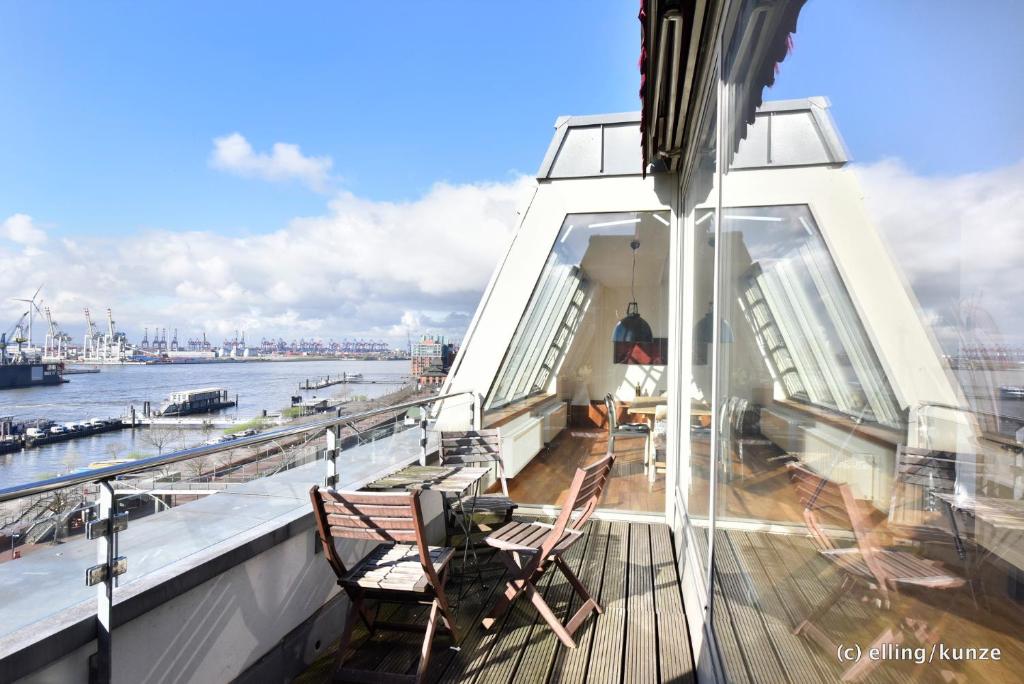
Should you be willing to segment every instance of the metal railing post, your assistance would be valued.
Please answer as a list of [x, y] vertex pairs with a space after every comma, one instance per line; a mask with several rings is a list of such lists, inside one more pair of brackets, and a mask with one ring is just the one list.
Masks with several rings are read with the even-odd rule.
[[114, 490], [110, 480], [103, 480], [99, 482], [97, 519], [87, 525], [87, 538], [97, 539], [97, 565], [86, 570], [86, 581], [89, 586], [97, 585], [97, 652], [91, 681], [108, 684], [112, 679], [112, 614], [113, 590], [117, 577], [127, 570], [127, 562], [124, 556], [115, 556], [117, 532], [126, 528], [128, 513], [116, 514]]
[[337, 458], [339, 454], [340, 434], [340, 427], [336, 426], [327, 427], [326, 434], [326, 470], [325, 485], [328, 487], [334, 487], [338, 482], [338, 475]]
[[428, 434], [427, 430], [428, 426], [428, 413], [424, 408], [422, 415], [420, 425], [420, 465], [425, 467], [427, 460], [427, 452]]

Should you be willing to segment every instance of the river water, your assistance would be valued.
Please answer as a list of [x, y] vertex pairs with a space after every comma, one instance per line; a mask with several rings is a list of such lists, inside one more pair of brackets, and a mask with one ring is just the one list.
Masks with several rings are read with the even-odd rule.
[[[207, 387], [219, 387], [227, 390], [231, 398], [238, 396], [238, 406], [219, 412], [218, 416], [249, 418], [261, 415], [262, 411], [276, 412], [290, 405], [290, 396], [300, 394], [305, 398], [363, 397], [372, 398], [397, 390], [410, 373], [410, 361], [375, 361], [330, 360], [326, 361], [247, 362], [134, 366], [103, 366], [101, 373], [68, 375], [70, 382], [56, 386], [0, 391], [0, 416], [14, 416], [18, 421], [43, 418], [59, 422], [72, 422], [125, 415], [132, 404], [140, 412], [144, 401], [150, 401], [155, 410], [174, 391]], [[0, 488], [11, 486], [61, 474], [84, 467], [97, 460], [156, 454], [157, 448], [145, 439], [147, 430], [115, 431], [0, 456]], [[379, 384], [353, 384], [337, 385], [316, 391], [297, 391], [301, 381], [360, 372], [367, 381], [376, 380]], [[199, 430], [184, 431], [173, 443], [161, 445], [164, 452], [200, 443], [210, 437]]]

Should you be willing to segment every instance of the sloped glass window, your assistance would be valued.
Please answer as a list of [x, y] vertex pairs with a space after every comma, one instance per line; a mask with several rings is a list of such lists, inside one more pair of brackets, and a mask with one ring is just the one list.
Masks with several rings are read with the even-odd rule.
[[[625, 386], [632, 388], [637, 384], [632, 375], [612, 367], [612, 331], [635, 295], [642, 316], [650, 323], [656, 337], [664, 342], [667, 332], [667, 258], [669, 243], [669, 212], [624, 212], [620, 213], [568, 215], [564, 221], [509, 346], [488, 397], [487, 409], [495, 409], [535, 395], [561, 393], [568, 396], [578, 392], [598, 399]], [[651, 387], [640, 388], [650, 394], [664, 385], [660, 371], [645, 374]], [[632, 241], [639, 241], [634, 278]]]
[[788, 399], [819, 406], [865, 420], [895, 427], [902, 425], [898, 403], [852, 301], [807, 206], [738, 207], [724, 210], [723, 233], [730, 236], [734, 254], [749, 256], [749, 265], [741, 278], [738, 305], [752, 332], [765, 365]]

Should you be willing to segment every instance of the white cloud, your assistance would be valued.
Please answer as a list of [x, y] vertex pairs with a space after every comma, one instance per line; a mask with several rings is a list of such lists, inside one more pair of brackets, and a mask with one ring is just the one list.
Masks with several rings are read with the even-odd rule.
[[947, 350], [954, 350], [960, 340], [968, 344], [1024, 346], [1024, 278], [1020, 277], [1024, 271], [1024, 162], [993, 170], [950, 177], [929, 177], [917, 175], [896, 159], [856, 168], [864, 190], [869, 214], [887, 240], [923, 308], [923, 315]]
[[47, 238], [45, 231], [35, 225], [31, 216], [24, 214], [16, 213], [4, 220], [0, 225], [0, 236], [19, 244], [27, 246], [36, 246], [45, 242]]
[[210, 157], [210, 165], [215, 168], [247, 177], [255, 177], [270, 181], [299, 180], [318, 192], [324, 192], [327, 187], [333, 162], [330, 157], [314, 157], [304, 156], [297, 145], [278, 142], [273, 145], [271, 153], [257, 153], [241, 133], [235, 132], [213, 140], [214, 147]]
[[[460, 337], [516, 224], [516, 210], [534, 182], [524, 177], [506, 183], [438, 184], [416, 201], [397, 203], [374, 202], [343, 193], [330, 202], [324, 215], [296, 219], [275, 232], [235, 238], [204, 231], [180, 232], [153, 230], [137, 233], [129, 240], [97, 237], [51, 240], [32, 253], [0, 247], [7, 282], [47, 283], [42, 294], [65, 329], [79, 339], [83, 328], [82, 308], [87, 305], [96, 313], [112, 306], [117, 324], [135, 340], [141, 339], [143, 327], [179, 328], [179, 339], [197, 336], [203, 329], [215, 342], [244, 328], [248, 337], [383, 337], [403, 346], [406, 334], [427, 330]], [[0, 322], [19, 315], [7, 302], [0, 301]]]

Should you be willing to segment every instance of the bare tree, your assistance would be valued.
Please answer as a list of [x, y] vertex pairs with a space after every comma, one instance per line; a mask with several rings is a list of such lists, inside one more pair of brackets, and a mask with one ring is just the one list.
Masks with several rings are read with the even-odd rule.
[[214, 464], [210, 456], [200, 456], [186, 461], [182, 464], [189, 475], [189, 480], [198, 480], [208, 473]]
[[162, 455], [163, 449], [181, 437], [180, 429], [175, 428], [151, 427], [143, 432], [141, 439], [144, 443], [156, 449], [158, 456]]

